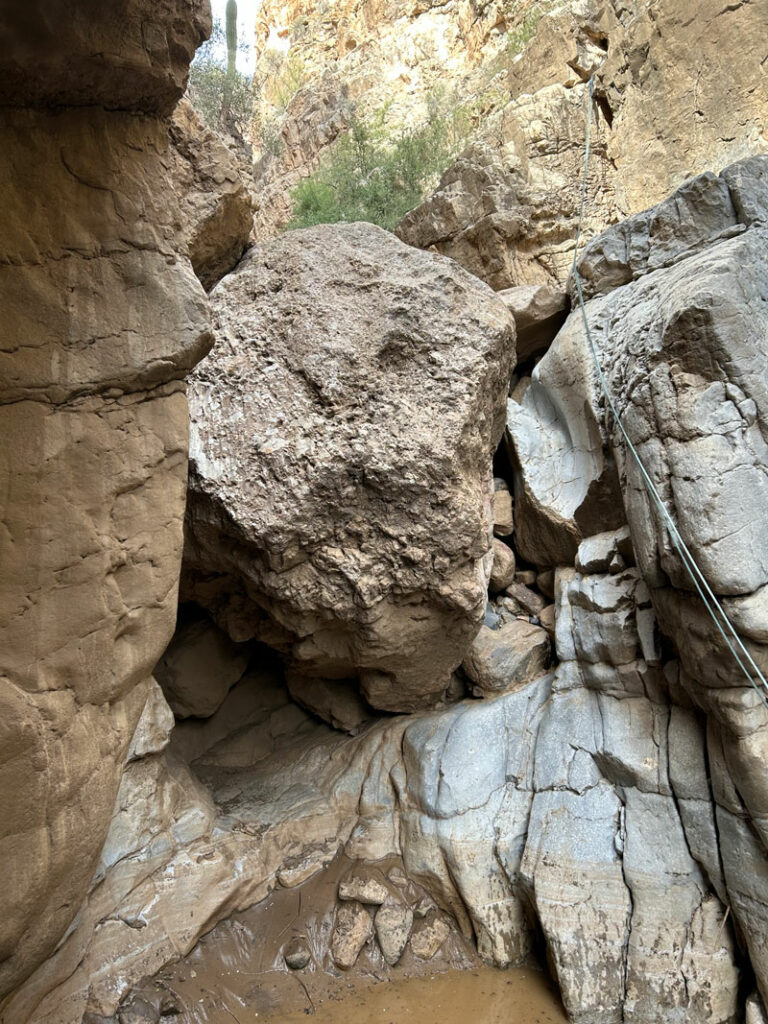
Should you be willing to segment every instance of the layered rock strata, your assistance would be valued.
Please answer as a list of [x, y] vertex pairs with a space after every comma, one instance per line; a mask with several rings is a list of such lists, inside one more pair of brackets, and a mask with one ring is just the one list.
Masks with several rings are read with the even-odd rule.
[[5, 323], [0, 350], [0, 565], [0, 690], [2, 742], [0, 746], [0, 862], [5, 881], [0, 898], [0, 996], [16, 986], [49, 955], [74, 920], [93, 875], [110, 825], [124, 761], [137, 723], [154, 690], [150, 672], [174, 631], [187, 471], [187, 411], [183, 377], [211, 344], [204, 293], [175, 234], [176, 214], [169, 174], [167, 117], [184, 88], [188, 61], [211, 26], [207, 4], [193, 0], [172, 0], [160, 5], [134, 0], [73, 11], [73, 5], [45, 0], [5, 13], [3, 21], [0, 172], [5, 187], [0, 286]]

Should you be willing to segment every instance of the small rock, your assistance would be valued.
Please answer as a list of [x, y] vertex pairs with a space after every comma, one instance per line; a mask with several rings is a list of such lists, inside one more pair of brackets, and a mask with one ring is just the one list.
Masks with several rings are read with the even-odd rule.
[[287, 966], [293, 970], [300, 970], [306, 967], [309, 963], [311, 959], [311, 953], [305, 937], [301, 936], [295, 936], [286, 945], [283, 949], [283, 955]]
[[506, 595], [512, 598], [527, 615], [538, 616], [546, 605], [545, 599], [527, 586], [521, 583], [514, 583], [509, 585], [506, 589]]
[[552, 640], [554, 640], [555, 634], [555, 622], [556, 604], [551, 604], [543, 608], [539, 614], [538, 618], [541, 625], [546, 631]]
[[506, 544], [497, 538], [493, 538], [493, 563], [489, 583], [489, 593], [497, 593], [503, 590], [515, 580], [516, 563], [514, 551]]
[[296, 671], [288, 670], [285, 674], [286, 685], [293, 700], [302, 707], [321, 718], [336, 729], [355, 735], [373, 718], [371, 709], [359, 694], [357, 681], [349, 679], [337, 680], [304, 675]]
[[384, 958], [389, 965], [393, 966], [398, 962], [404, 951], [411, 933], [414, 915], [412, 910], [403, 903], [389, 902], [379, 907], [376, 913], [374, 922], [377, 938]]
[[375, 905], [380, 905], [393, 896], [393, 890], [381, 871], [376, 868], [365, 865], [357, 865], [351, 869], [340, 882], [338, 892], [339, 899], [357, 901], [364, 904]]
[[502, 618], [501, 618], [492, 604], [489, 601], [486, 606], [483, 623], [486, 627], [494, 630], [499, 628], [502, 623]]
[[437, 909], [437, 905], [434, 901], [426, 892], [413, 908], [415, 918], [424, 918], [432, 911]]
[[118, 1014], [119, 1024], [159, 1024], [160, 1018], [160, 1009], [140, 997], [131, 997], [128, 1002], [119, 1009]]
[[536, 572], [532, 570], [523, 570], [515, 573], [514, 582], [529, 587], [535, 586], [537, 576]]
[[585, 574], [594, 574], [607, 572], [614, 573], [621, 572], [627, 565], [623, 552], [627, 552], [632, 562], [634, 558], [631, 552], [631, 543], [628, 527], [623, 527], [619, 530], [600, 533], [584, 539], [579, 545], [575, 563], [577, 570]]
[[450, 930], [446, 922], [434, 911], [427, 915], [423, 921], [418, 921], [414, 925], [410, 940], [412, 953], [421, 959], [427, 960], [433, 958], [448, 937]]
[[550, 640], [545, 630], [520, 619], [514, 619], [495, 631], [482, 626], [462, 666], [474, 684], [476, 694], [505, 692], [518, 688], [545, 673], [550, 658]]
[[555, 575], [554, 570], [550, 569], [540, 573], [536, 577], [536, 586], [541, 593], [550, 600], [554, 600], [555, 594]]
[[515, 317], [517, 333], [516, 346], [518, 364], [534, 355], [546, 351], [566, 318], [569, 302], [567, 294], [548, 285], [523, 285], [501, 290], [497, 294], [503, 300]]
[[338, 906], [331, 941], [331, 954], [336, 965], [343, 969], [349, 969], [354, 966], [363, 947], [373, 933], [373, 925], [369, 911], [360, 902], [343, 902]]
[[400, 888], [404, 888], [408, 884], [409, 880], [403, 869], [397, 865], [390, 868], [387, 874], [388, 879], [394, 884]]
[[505, 484], [505, 488], [494, 491], [492, 508], [494, 524], [494, 534], [498, 537], [503, 537], [512, 534], [514, 530], [514, 521], [512, 497]]

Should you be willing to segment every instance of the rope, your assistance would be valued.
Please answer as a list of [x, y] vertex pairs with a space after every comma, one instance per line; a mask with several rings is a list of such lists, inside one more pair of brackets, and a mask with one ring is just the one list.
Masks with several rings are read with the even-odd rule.
[[575, 249], [571, 273], [574, 279], [586, 335], [605, 399], [629, 451], [637, 465], [651, 500], [661, 516], [674, 546], [677, 550], [695, 588], [736, 662], [767, 708], [768, 682], [744, 644], [687, 546], [627, 432], [610, 393], [590, 327], [577, 263], [586, 201], [591, 142], [592, 109], [594, 94], [594, 79], [590, 78], [589, 83], [584, 165]]

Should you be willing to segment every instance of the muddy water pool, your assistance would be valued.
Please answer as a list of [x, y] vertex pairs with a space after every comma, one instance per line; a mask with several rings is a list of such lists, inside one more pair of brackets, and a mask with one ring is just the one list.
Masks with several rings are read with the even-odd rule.
[[483, 967], [467, 971], [450, 971], [440, 975], [392, 980], [373, 985], [353, 986], [353, 992], [340, 991], [316, 1006], [314, 1015], [308, 1016], [303, 1012], [282, 1016], [244, 1018], [240, 1024], [269, 1020], [270, 1024], [297, 1024], [311, 1020], [318, 1024], [399, 1024], [404, 1021], [425, 1024], [566, 1024], [567, 1020], [558, 997], [543, 973], [530, 969], [499, 970]]

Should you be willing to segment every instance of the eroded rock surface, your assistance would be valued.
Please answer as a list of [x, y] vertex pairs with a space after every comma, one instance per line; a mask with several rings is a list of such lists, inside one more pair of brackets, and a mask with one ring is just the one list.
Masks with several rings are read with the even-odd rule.
[[298, 672], [333, 679], [358, 677], [365, 699], [376, 708], [409, 710], [438, 700], [483, 619], [490, 562], [491, 455], [497, 442], [514, 349], [514, 324], [504, 304], [486, 287], [448, 261], [412, 250], [376, 227], [361, 224], [329, 226], [292, 233], [252, 251], [211, 294], [218, 344], [195, 378], [191, 393], [192, 437], [186, 592], [207, 607], [235, 640], [257, 637], [280, 649]]
[[183, 91], [189, 60], [211, 25], [207, 4], [191, 0], [79, 6], [47, 0], [4, 12], [0, 64], [3, 82], [0, 170], [4, 184], [4, 221], [0, 273], [4, 326], [0, 352], [0, 564], [1, 779], [0, 861], [5, 882], [0, 897], [0, 996], [16, 986], [50, 954], [75, 917], [95, 871], [110, 823], [128, 746], [152, 688], [151, 671], [172, 634], [176, 609], [187, 470], [187, 410], [182, 377], [210, 347], [205, 296], [174, 233], [176, 214], [170, 179], [166, 117]]
[[717, 0], [701, 0], [692, 19], [685, 0], [670, 0], [661, 9], [631, 0], [621, 3], [581, 0], [575, 3], [553, 5], [540, 20], [535, 34], [509, 68], [497, 93], [506, 99], [483, 123], [485, 130], [445, 173], [435, 192], [404, 218], [396, 231], [407, 242], [451, 256], [498, 290], [527, 285], [565, 286], [573, 257], [578, 217], [590, 75], [595, 79], [591, 160], [583, 232], [589, 238], [609, 224], [658, 202], [690, 175], [721, 168], [753, 153], [765, 152], [764, 111], [767, 98], [758, 41], [766, 29], [765, 11], [751, 3], [724, 6]]
[[233, 268], [242, 255], [253, 229], [253, 201], [246, 178], [247, 171], [218, 137], [201, 122], [189, 101], [185, 99], [176, 107], [170, 129], [174, 157], [173, 180], [182, 218], [181, 227], [193, 268], [207, 291]]
[[[766, 243], [768, 159], [756, 156], [721, 172], [695, 177], [664, 203], [606, 232], [587, 247], [579, 264], [589, 297], [586, 313], [615, 405], [683, 540], [759, 667], [766, 664], [762, 604], [766, 584], [764, 546], [765, 387], [766, 278], [759, 255]], [[762, 751], [768, 731], [768, 713], [707, 612], [612, 417], [605, 423], [594, 367], [581, 316], [574, 313], [537, 369], [521, 404], [510, 402], [509, 425], [520, 467], [516, 490], [517, 541], [533, 552], [536, 536], [545, 538], [547, 558], [567, 560], [579, 538], [614, 525], [601, 511], [620, 488], [638, 565], [663, 631], [679, 650], [680, 667], [668, 676], [676, 724], [669, 756], [673, 785], [682, 792], [681, 815], [689, 848], [723, 898], [727, 899], [745, 936], [761, 989], [766, 987], [765, 788]], [[571, 622], [599, 607], [608, 614], [597, 647], [608, 641], [622, 665], [626, 660], [621, 604], [616, 602], [622, 579], [619, 543], [602, 535], [580, 543], [577, 562], [584, 567], [601, 563], [618, 574], [574, 605]], [[698, 773], [707, 758], [711, 783], [685, 786], [686, 772], [673, 768], [675, 758], [690, 759], [691, 731], [680, 723], [694, 706], [707, 716], [707, 736]], [[659, 651], [644, 608], [636, 617], [646, 663], [659, 658]], [[574, 641], [572, 656], [583, 667], [604, 657], [598, 649], [580, 648]], [[539, 462], [532, 462], [529, 441], [536, 428], [545, 439]], [[558, 654], [569, 646], [558, 617]], [[567, 486], [550, 486], [567, 466]]]

